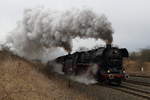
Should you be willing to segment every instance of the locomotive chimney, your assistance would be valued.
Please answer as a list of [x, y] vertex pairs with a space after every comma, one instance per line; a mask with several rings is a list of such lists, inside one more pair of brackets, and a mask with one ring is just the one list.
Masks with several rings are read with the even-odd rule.
[[105, 41], [106, 45], [106, 48], [111, 48], [112, 46], [112, 41], [107, 40]]
[[68, 54], [69, 55], [72, 53], [69, 51]]

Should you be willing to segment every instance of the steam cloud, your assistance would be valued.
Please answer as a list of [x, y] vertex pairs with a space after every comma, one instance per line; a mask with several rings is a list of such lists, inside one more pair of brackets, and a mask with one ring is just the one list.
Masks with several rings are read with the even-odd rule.
[[[86, 72], [78, 73], [76, 76], [74, 73], [67, 75], [67, 77], [74, 81], [75, 81], [86, 84], [86, 85], [93, 84], [97, 83], [97, 79], [96, 81], [95, 76], [97, 73], [98, 69], [98, 65], [94, 64], [91, 64], [88, 68], [88, 69], [84, 71]], [[59, 74], [64, 75], [65, 73], [63, 71], [63, 65], [55, 62], [56, 61], [49, 61], [47, 64], [48, 68], [49, 66], [49, 71], [58, 73]]]
[[97, 83], [97, 81], [94, 76], [95, 76], [98, 70], [98, 66], [96, 64], [92, 64], [87, 70], [85, 73], [83, 73], [80, 75], [75, 76], [75, 75], [70, 76], [71, 79], [78, 82], [83, 83], [87, 85], [89, 84], [93, 84]]
[[[86, 9], [71, 9], [67, 11], [56, 11], [48, 9], [42, 8], [35, 8], [31, 9], [26, 9], [24, 12], [23, 18], [20, 22], [15, 30], [11, 32], [11, 34], [8, 38], [7, 45], [12, 49], [10, 50], [14, 51], [21, 56], [38, 58], [42, 56], [45, 51], [50, 51], [46, 49], [49, 49], [57, 47], [63, 47], [66, 51], [70, 52], [72, 49], [72, 41], [75, 37], [86, 38], [90, 38], [101, 39], [107, 42], [111, 43], [113, 40], [112, 36], [113, 32], [112, 29], [111, 24], [104, 15], [98, 16], [100, 15], [95, 14], [92, 10]], [[51, 52], [55, 51], [55, 49], [52, 49]]]

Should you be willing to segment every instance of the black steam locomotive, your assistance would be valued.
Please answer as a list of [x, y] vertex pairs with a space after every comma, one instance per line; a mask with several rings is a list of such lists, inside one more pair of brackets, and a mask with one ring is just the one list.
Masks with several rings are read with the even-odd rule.
[[98, 68], [95, 75], [93, 76], [100, 82], [107, 82], [111, 84], [114, 83], [118, 85], [120, 85], [122, 81], [122, 80], [126, 78], [126, 75], [123, 66], [123, 58], [129, 56], [128, 53], [127, 49], [123, 48], [113, 47], [109, 44], [107, 44], [106, 47], [102, 47], [95, 49], [87, 51], [78, 52], [59, 57], [56, 59], [55, 60], [56, 62], [61, 64], [63, 65], [62, 69], [65, 74], [70, 75], [75, 74], [73, 75], [78, 75], [85, 72], [86, 70], [94, 64], [99, 67], [96, 68]]

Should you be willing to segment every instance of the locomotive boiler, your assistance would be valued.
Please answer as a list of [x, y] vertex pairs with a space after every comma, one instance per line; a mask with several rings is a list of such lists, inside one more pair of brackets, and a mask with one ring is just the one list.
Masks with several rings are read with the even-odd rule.
[[96, 74], [93, 76], [95, 77], [97, 81], [102, 82], [107, 82], [111, 84], [114, 83], [118, 85], [120, 85], [122, 81], [122, 80], [126, 79], [126, 74], [123, 67], [123, 58], [129, 56], [127, 49], [125, 48], [112, 47], [111, 44], [107, 44], [106, 47], [99, 47], [99, 48], [87, 51], [77, 52], [56, 58], [55, 61], [58, 63], [62, 64], [62, 71], [67, 75], [77, 75], [85, 72], [91, 65], [96, 64], [98, 67]]

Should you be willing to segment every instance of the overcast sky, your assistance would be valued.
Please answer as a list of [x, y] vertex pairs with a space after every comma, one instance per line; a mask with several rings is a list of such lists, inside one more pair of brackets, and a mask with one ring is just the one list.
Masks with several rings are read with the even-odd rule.
[[[24, 9], [29, 8], [33, 8], [39, 6], [41, 6], [52, 9], [56, 9], [63, 10], [71, 8], [81, 8], [85, 7], [93, 9], [96, 13], [101, 14], [105, 14], [108, 18], [108, 19], [112, 24], [113, 30], [114, 28], [114, 33], [113, 38], [114, 36], [114, 41], [113, 43], [121, 47], [125, 47], [129, 49], [130, 51], [137, 50], [140, 48], [149, 47], [150, 47], [150, 40], [149, 42], [150, 34], [150, 0], [1, 0], [0, 3], [0, 40], [3, 41], [8, 33], [16, 27], [17, 21], [21, 20]], [[82, 45], [86, 44], [90, 42], [91, 41], [87, 40], [83, 42], [85, 43], [81, 43]], [[90, 46], [95, 44], [92, 42]]]

